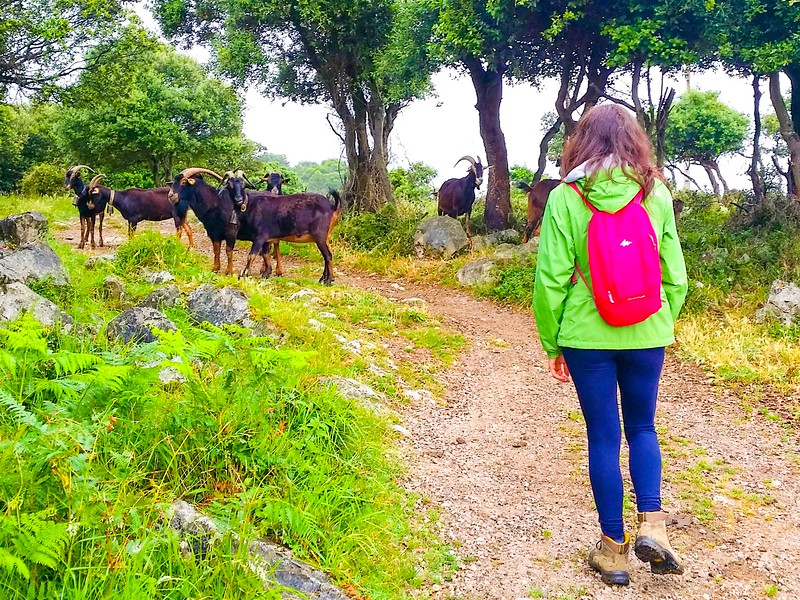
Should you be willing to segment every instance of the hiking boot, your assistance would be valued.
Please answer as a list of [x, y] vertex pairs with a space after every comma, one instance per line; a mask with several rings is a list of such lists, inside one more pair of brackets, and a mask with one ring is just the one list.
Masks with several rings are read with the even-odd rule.
[[639, 529], [634, 546], [634, 551], [639, 560], [650, 563], [652, 574], [682, 574], [684, 569], [677, 555], [669, 543], [666, 530], [666, 512], [656, 512], [636, 513], [639, 524]]
[[590, 567], [600, 573], [602, 581], [609, 585], [628, 585], [630, 582], [628, 568], [628, 557], [630, 546], [630, 536], [626, 531], [624, 542], [620, 544], [607, 536], [602, 535], [595, 548], [591, 549], [588, 556], [588, 563]]

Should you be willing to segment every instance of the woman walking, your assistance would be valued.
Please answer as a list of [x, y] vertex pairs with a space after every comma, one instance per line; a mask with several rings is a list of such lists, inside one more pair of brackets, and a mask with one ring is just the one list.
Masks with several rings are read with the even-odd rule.
[[[542, 222], [533, 304], [540, 339], [547, 354], [550, 374], [560, 382], [573, 380], [587, 428], [590, 481], [599, 516], [601, 539], [589, 553], [588, 562], [607, 584], [627, 585], [630, 539], [623, 522], [623, 487], [619, 461], [621, 437], [617, 392], [619, 387], [625, 435], [630, 449], [629, 469], [636, 496], [639, 528], [633, 552], [657, 574], [682, 574], [683, 567], [666, 536], [666, 515], [661, 509], [661, 457], [654, 421], [658, 388], [666, 346], [674, 342], [673, 327], [688, 290], [685, 265], [677, 235], [671, 195], [654, 163], [651, 142], [632, 114], [618, 105], [599, 105], [586, 112], [565, 145], [561, 163], [563, 182], [550, 195]], [[642, 251], [631, 258], [620, 253], [642, 241]], [[611, 248], [608, 230], [622, 231]], [[616, 290], [628, 288], [644, 291], [619, 295]], [[647, 292], [648, 280], [655, 278], [655, 293]], [[607, 226], [594, 224], [604, 219]]]

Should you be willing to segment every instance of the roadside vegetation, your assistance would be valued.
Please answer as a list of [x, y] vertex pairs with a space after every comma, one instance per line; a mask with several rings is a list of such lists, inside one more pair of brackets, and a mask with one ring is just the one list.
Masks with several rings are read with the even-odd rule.
[[[396, 447], [395, 417], [346, 399], [321, 379], [334, 375], [354, 377], [384, 394], [389, 408], [405, 400], [404, 390], [425, 389], [437, 393], [432, 374], [450, 361], [465, 340], [448, 332], [420, 306], [392, 302], [365, 292], [316, 284], [318, 265], [299, 266], [292, 279], [240, 280], [212, 275], [208, 258], [169, 238], [145, 232], [118, 248], [114, 260], [95, 260], [53, 241], [71, 277], [69, 285], [58, 287], [46, 282], [33, 287], [76, 319], [72, 329], [45, 329], [27, 317], [0, 331], [0, 405], [0, 595], [4, 598], [58, 597], [69, 598], [280, 598], [279, 590], [266, 590], [248, 567], [246, 549], [235, 540], [268, 537], [289, 546], [297, 557], [323, 568], [354, 597], [399, 598], [420, 585], [450, 576], [454, 560], [435, 538], [435, 515], [415, 509], [417, 499], [398, 486], [403, 470]], [[106, 340], [105, 323], [158, 287], [143, 280], [147, 271], [170, 270], [185, 293], [205, 281], [238, 286], [250, 295], [254, 317], [263, 328], [256, 336], [242, 327], [217, 328], [192, 323], [183, 304], [165, 311], [179, 328], [150, 344], [126, 345]], [[223, 524], [223, 538], [207, 554], [185, 555], [164, 520], [170, 503], [179, 497], [193, 503]], [[3, 197], [2, 214], [34, 205], [57, 221], [72, 209], [65, 195], [36, 204], [30, 197]], [[391, 358], [382, 341], [401, 338], [399, 352], [417, 355], [425, 369]], [[105, 296], [103, 281], [110, 274], [123, 280], [127, 293], [118, 301]], [[162, 383], [158, 374], [168, 366], [186, 381]]]

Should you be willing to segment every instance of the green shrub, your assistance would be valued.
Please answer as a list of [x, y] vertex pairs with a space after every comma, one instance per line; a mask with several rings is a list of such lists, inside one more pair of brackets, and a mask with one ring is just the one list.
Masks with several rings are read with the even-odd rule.
[[66, 170], [58, 166], [50, 164], [40, 164], [31, 168], [22, 178], [20, 187], [23, 194], [35, 196], [44, 196], [60, 194], [64, 192], [64, 178]]
[[380, 211], [373, 213], [362, 213], [345, 215], [335, 229], [337, 237], [343, 240], [352, 248], [357, 251], [374, 255], [395, 256], [406, 256], [413, 253], [413, 237], [419, 222], [427, 215], [421, 208], [395, 203], [384, 206]]
[[197, 255], [190, 252], [186, 246], [173, 236], [167, 237], [151, 231], [138, 233], [130, 240], [117, 249], [114, 265], [118, 274], [125, 275], [136, 273], [141, 269], [180, 269], [184, 272], [201, 269], [201, 258]]

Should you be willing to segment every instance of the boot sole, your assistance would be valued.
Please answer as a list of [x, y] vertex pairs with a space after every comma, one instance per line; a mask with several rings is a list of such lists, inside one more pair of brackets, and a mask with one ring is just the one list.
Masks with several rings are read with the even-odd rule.
[[651, 572], [658, 575], [673, 574], [682, 575], [684, 570], [682, 565], [677, 561], [674, 555], [651, 538], [644, 537], [640, 537], [636, 539], [634, 547], [635, 554], [639, 560], [650, 564]]
[[600, 573], [602, 582], [608, 585], [616, 585], [625, 586], [629, 585], [630, 581], [629, 573], [626, 571], [604, 571], [590, 561], [588, 563], [589, 567], [599, 573]]

